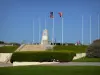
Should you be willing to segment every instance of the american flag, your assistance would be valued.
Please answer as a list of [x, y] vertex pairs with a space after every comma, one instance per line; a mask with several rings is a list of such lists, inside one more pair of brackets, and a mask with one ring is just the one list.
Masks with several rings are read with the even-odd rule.
[[54, 12], [50, 12], [50, 18], [54, 18], [53, 13]]

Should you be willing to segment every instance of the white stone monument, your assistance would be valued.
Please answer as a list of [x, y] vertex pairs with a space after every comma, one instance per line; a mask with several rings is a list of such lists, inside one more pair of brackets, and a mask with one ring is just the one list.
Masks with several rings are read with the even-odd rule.
[[43, 31], [41, 43], [43, 45], [48, 45], [49, 44], [48, 35], [48, 30], [47, 29], [43, 30]]

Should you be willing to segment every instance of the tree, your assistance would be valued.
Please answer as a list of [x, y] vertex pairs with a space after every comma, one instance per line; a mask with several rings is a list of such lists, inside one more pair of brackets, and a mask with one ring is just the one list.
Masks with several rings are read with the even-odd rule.
[[0, 41], [0, 44], [4, 44], [4, 41]]
[[92, 44], [88, 47], [86, 51], [86, 55], [87, 57], [91, 57], [100, 58], [100, 39], [96, 39], [98, 40], [94, 40]]

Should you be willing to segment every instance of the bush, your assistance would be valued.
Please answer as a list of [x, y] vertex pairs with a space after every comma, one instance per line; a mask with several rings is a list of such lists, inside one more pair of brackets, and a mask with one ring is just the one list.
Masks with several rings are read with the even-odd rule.
[[92, 44], [87, 48], [86, 55], [87, 57], [100, 58], [100, 39], [96, 40], [94, 40]]
[[73, 58], [76, 54], [72, 52], [48, 52], [45, 51], [41, 52], [17, 52], [13, 53], [13, 54], [10, 61], [11, 61], [11, 63], [15, 61], [23, 62], [24, 61], [33, 62], [31, 61], [40, 62], [51, 62], [54, 60], [52, 59], [59, 60], [61, 62], [67, 62], [72, 61]]
[[0, 44], [4, 44], [4, 41], [0, 41]]
[[69, 47], [70, 46], [75, 46], [75, 44], [73, 43], [67, 43]]

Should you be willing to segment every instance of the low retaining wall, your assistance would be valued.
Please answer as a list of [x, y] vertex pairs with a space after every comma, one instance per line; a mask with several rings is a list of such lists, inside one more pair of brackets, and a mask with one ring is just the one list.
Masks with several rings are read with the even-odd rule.
[[77, 53], [75, 57], [74, 56], [73, 60], [81, 58], [86, 56], [86, 53]]
[[32, 65], [38, 65], [47, 64], [51, 64], [60, 63], [58, 62], [13, 62], [13, 66], [19, 66]]
[[4, 63], [8, 62], [12, 54], [13, 53], [0, 53], [0, 62], [4, 62]]

